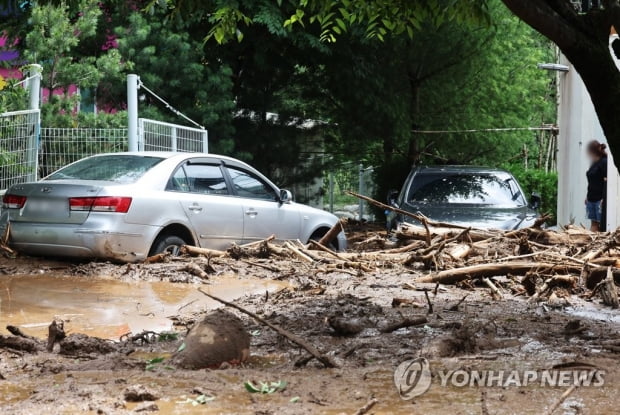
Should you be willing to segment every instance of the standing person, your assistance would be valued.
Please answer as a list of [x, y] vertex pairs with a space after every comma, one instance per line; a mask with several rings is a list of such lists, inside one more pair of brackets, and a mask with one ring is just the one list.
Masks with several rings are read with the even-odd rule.
[[602, 230], [604, 226], [603, 222], [605, 219], [603, 215], [607, 183], [607, 160], [606, 145], [595, 140], [588, 142], [587, 151], [587, 155], [591, 163], [590, 167], [586, 174], [588, 184], [586, 202], [586, 210], [588, 219], [591, 220], [591, 231], [598, 232]]

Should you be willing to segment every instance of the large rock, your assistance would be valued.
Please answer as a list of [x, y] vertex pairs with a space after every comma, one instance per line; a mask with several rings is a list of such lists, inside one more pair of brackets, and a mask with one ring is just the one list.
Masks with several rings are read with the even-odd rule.
[[185, 347], [174, 355], [172, 359], [173, 363], [180, 367], [189, 369], [218, 368], [223, 362], [236, 363], [244, 362], [249, 356], [250, 337], [243, 327], [242, 321], [234, 315], [224, 310], [216, 310], [206, 315], [204, 319], [192, 328], [185, 339]]

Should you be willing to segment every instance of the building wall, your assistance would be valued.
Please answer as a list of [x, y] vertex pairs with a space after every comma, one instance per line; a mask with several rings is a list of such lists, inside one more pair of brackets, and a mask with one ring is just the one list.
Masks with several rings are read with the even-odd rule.
[[[587, 183], [585, 174], [589, 167], [589, 163], [586, 154], [586, 147], [589, 141], [594, 139], [600, 142], [607, 142], [600, 125], [591, 100], [580, 76], [564, 56], [562, 55], [559, 63], [569, 66], [571, 70], [559, 74], [560, 86], [560, 95], [558, 116], [559, 120], [558, 163], [558, 225], [571, 224], [589, 226], [589, 222], [586, 217], [584, 200], [586, 196]], [[617, 209], [620, 192], [620, 177], [610, 154], [608, 166], [608, 180], [607, 229], [616, 229], [620, 223], [620, 217]], [[620, 69], [620, 61], [616, 62]], [[615, 34], [611, 39], [615, 39]]]

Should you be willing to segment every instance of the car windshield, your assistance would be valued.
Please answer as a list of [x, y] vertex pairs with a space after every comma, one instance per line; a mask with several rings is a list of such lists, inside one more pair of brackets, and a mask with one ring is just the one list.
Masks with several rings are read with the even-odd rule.
[[110, 181], [125, 184], [133, 183], [141, 177], [150, 169], [162, 161], [164, 158], [157, 157], [133, 155], [103, 155], [84, 159], [61, 169], [48, 176], [45, 180], [77, 180]]
[[435, 204], [444, 205], [448, 204], [493, 205], [503, 207], [515, 207], [524, 205], [524, 199], [512, 176], [506, 173], [452, 173], [448, 172], [430, 173], [421, 172], [416, 174], [409, 191], [409, 202], [416, 204]]

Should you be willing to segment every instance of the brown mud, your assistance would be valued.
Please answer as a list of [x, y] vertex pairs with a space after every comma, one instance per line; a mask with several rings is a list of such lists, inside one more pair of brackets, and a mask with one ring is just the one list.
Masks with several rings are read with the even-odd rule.
[[[181, 270], [177, 264], [117, 265], [106, 263], [76, 264], [28, 258], [0, 259], [0, 334], [7, 335], [6, 325], [18, 326], [25, 334], [45, 340], [48, 326], [54, 318], [63, 319], [66, 334], [83, 334], [117, 342], [121, 336], [145, 330], [176, 335], [133, 344], [131, 350], [106, 354], [86, 352], [69, 356], [41, 351], [34, 353], [0, 348], [0, 413], [5, 414], [105, 414], [149, 413], [176, 414], [353, 414], [375, 397], [378, 401], [369, 414], [544, 414], [568, 388], [531, 385], [520, 387], [441, 387], [439, 370], [543, 370], [576, 362], [605, 370], [603, 387], [577, 387], [553, 414], [616, 414], [620, 385], [619, 356], [603, 346], [620, 339], [618, 311], [574, 295], [561, 304], [528, 302], [526, 296], [508, 295], [496, 300], [485, 285], [441, 286], [413, 283], [424, 271], [385, 267], [377, 271], [319, 273], [311, 267], [283, 260], [213, 261], [208, 281]], [[236, 310], [226, 309], [239, 318], [250, 337], [250, 357], [239, 365], [223, 364], [219, 369], [183, 370], [170, 364], [170, 358], [181, 346], [188, 329], [220, 304], [197, 292], [198, 287], [244, 307], [313, 344], [337, 362], [340, 368], [326, 369], [302, 349]], [[435, 377], [427, 393], [408, 401], [400, 399], [392, 376], [399, 363], [415, 357], [427, 357]], [[248, 381], [255, 385], [286, 382], [286, 386], [271, 393], [250, 393], [243, 384]], [[427, 323], [385, 332], [388, 325], [425, 316]], [[355, 327], [347, 333], [336, 333], [330, 322], [338, 327]], [[428, 314], [428, 301], [434, 310]]]

